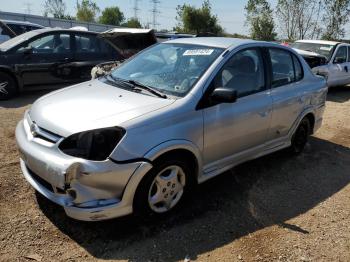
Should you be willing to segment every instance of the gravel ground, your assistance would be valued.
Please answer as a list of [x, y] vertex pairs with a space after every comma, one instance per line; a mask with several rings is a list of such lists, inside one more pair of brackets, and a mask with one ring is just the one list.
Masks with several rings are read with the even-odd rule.
[[282, 151], [244, 164], [200, 186], [195, 192], [193, 198], [177, 216], [160, 221], [142, 223], [131, 216], [110, 221], [90, 223], [77, 221], [67, 218], [62, 209], [39, 196], [25, 181], [21, 176], [14, 136], [15, 125], [22, 118], [24, 111], [41, 93], [26, 95], [0, 104], [0, 261], [85, 261], [108, 260], [155, 261], [199, 260], [204, 261], [350, 261], [350, 95], [350, 87], [333, 88], [329, 93], [323, 126], [310, 140], [304, 153], [296, 157], [290, 157]]

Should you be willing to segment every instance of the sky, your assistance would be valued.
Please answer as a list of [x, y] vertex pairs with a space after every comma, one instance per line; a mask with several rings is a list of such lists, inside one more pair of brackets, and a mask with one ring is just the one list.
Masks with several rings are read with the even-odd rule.
[[[228, 33], [248, 33], [248, 31], [244, 24], [244, 7], [247, 1], [245, 0], [212, 0], [213, 13], [217, 14], [217, 15], [221, 24]], [[157, 29], [172, 29], [177, 23], [175, 18], [177, 5], [181, 5], [185, 3], [200, 7], [203, 1], [204, 0], [194, 0], [190, 1], [176, 0], [159, 0], [158, 9], [161, 12], [157, 14]], [[10, 12], [27, 13], [28, 3], [31, 10], [31, 14], [42, 15], [44, 10], [44, 4], [45, 0], [18, 0], [12, 1], [4, 0], [0, 0], [0, 10]], [[95, 0], [101, 10], [109, 6], [118, 6], [127, 18], [134, 16], [134, 11], [133, 9], [135, 0]], [[152, 16], [151, 9], [154, 7], [150, 0], [139, 0], [138, 5], [139, 9], [138, 16], [142, 24], [152, 23]], [[76, 0], [65, 0], [68, 13], [74, 16], [76, 12], [75, 8], [76, 4]]]

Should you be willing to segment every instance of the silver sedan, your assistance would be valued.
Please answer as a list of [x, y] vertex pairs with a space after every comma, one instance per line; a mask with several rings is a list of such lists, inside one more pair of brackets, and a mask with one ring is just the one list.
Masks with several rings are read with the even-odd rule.
[[285, 148], [294, 153], [301, 153], [309, 136], [320, 127], [325, 106], [327, 87], [324, 78], [315, 76], [302, 58], [292, 49], [277, 44], [228, 38], [182, 38], [154, 45], [125, 62], [106, 76], [48, 94], [35, 102], [17, 126], [16, 137], [20, 153], [20, 163], [24, 177], [41, 194], [63, 207], [68, 216], [81, 220], [103, 220], [135, 213], [145, 216], [160, 215], [174, 210], [185, 200], [194, 185], [205, 181], [241, 163]]

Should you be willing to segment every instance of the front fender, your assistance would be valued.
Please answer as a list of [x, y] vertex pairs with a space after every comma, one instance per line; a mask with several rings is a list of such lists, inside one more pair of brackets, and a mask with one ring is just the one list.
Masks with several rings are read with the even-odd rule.
[[179, 149], [187, 150], [194, 154], [197, 160], [198, 168], [199, 173], [202, 169], [202, 155], [200, 150], [195, 144], [190, 141], [186, 140], [168, 140], [154, 147], [147, 152], [145, 153], [144, 158], [148, 159], [151, 161], [153, 161], [162, 155], [168, 152]]

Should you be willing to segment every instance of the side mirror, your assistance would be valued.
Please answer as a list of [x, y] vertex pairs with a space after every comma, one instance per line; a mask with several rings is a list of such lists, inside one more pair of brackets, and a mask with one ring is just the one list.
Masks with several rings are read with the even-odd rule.
[[337, 64], [338, 64], [346, 62], [347, 61], [343, 58], [341, 57], [337, 57], [334, 59], [334, 63]]
[[233, 89], [227, 88], [219, 87], [215, 89], [214, 90], [210, 96], [212, 102], [216, 103], [214, 104], [225, 103], [232, 103], [236, 101], [237, 99], [237, 91]]

